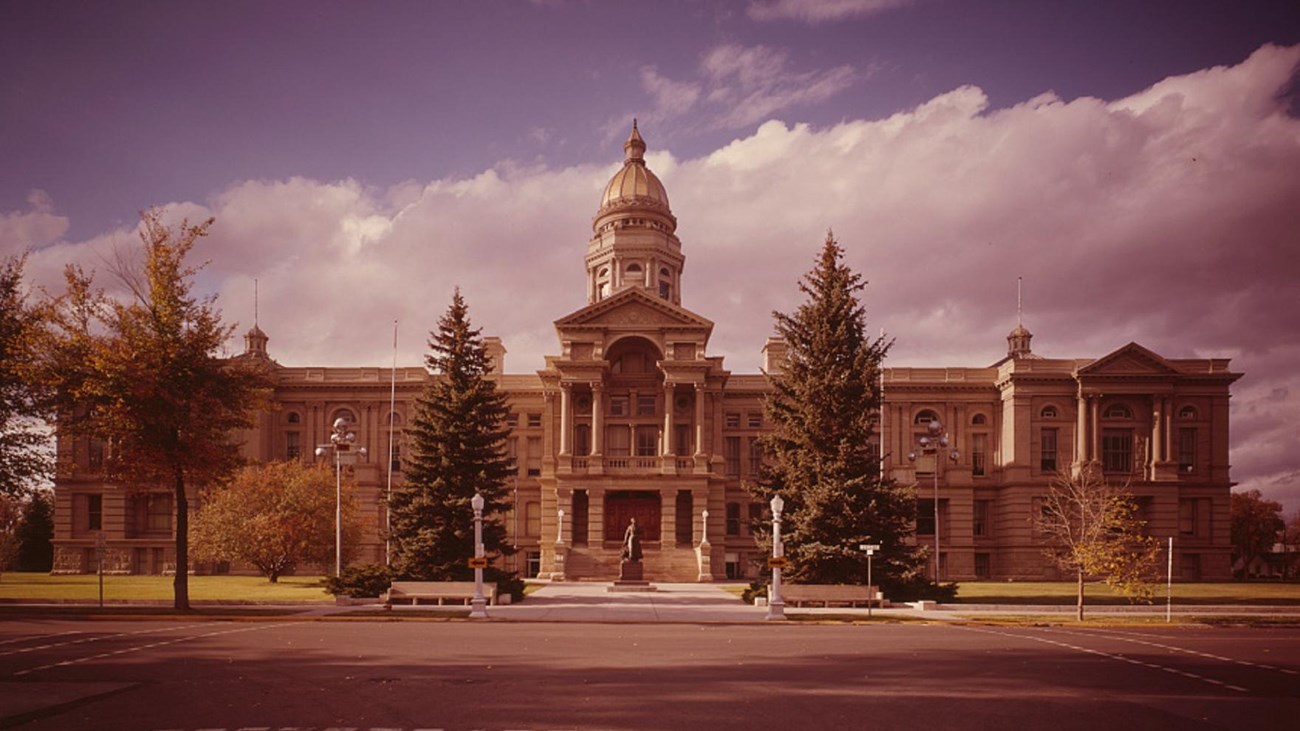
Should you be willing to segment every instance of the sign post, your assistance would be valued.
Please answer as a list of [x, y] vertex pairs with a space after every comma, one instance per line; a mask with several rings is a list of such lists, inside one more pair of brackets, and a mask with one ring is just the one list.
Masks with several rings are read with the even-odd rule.
[[868, 618], [870, 619], [872, 615], [872, 609], [875, 596], [875, 591], [872, 582], [872, 558], [875, 551], [880, 549], [880, 544], [860, 544], [859, 548], [865, 552], [867, 556], [868, 602]]

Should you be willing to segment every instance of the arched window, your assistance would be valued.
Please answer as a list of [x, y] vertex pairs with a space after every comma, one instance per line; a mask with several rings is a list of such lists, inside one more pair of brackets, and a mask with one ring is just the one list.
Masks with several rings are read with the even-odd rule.
[[1198, 413], [1196, 408], [1190, 405], [1186, 405], [1181, 408], [1179, 412], [1179, 420], [1192, 421], [1198, 419]]
[[340, 409], [334, 413], [333, 417], [330, 421], [331, 425], [340, 418], [344, 418], [355, 427], [357, 424], [357, 420], [353, 411], [346, 409]]
[[292, 411], [287, 414], [287, 423], [293, 424], [297, 424], [301, 423], [301, 416], [297, 411]]
[[1053, 405], [1047, 405], [1042, 408], [1040, 412], [1040, 418], [1045, 419], [1053, 419], [1058, 418], [1058, 409]]
[[610, 290], [610, 271], [608, 267], [602, 267], [597, 274], [597, 299], [603, 299], [609, 296]]
[[666, 268], [661, 268], [659, 272], [659, 295], [662, 299], [671, 300], [672, 293], [671, 272]]
[[921, 410], [915, 417], [914, 424], [919, 425], [927, 425], [934, 421], [938, 421], [938, 416], [932, 410]]
[[1104, 418], [1108, 419], [1129, 420], [1133, 418], [1133, 414], [1131, 410], [1127, 405], [1120, 403], [1108, 405], [1103, 415]]
[[971, 421], [972, 425], [981, 426], [987, 424], [987, 416], [981, 413], [977, 413], [972, 417]]
[[644, 284], [644, 272], [640, 264], [634, 262], [627, 265], [625, 269], [625, 277], [629, 283], [640, 284]]

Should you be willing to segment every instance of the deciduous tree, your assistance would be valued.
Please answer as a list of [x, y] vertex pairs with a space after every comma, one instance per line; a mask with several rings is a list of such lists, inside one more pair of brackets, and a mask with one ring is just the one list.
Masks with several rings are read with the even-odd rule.
[[1242, 492], [1232, 492], [1230, 498], [1230, 534], [1233, 547], [1234, 564], [1241, 566], [1240, 576], [1244, 577], [1255, 558], [1271, 552], [1285, 526], [1282, 516], [1282, 505], [1277, 501], [1265, 499], [1258, 489]]
[[1033, 517], [1035, 528], [1045, 539], [1048, 545], [1047, 554], [1061, 569], [1074, 574], [1077, 584], [1077, 620], [1084, 619], [1085, 579], [1099, 579], [1131, 600], [1150, 599], [1155, 588], [1148, 581], [1156, 569], [1161, 546], [1157, 540], [1144, 534], [1145, 523], [1138, 515], [1136, 503], [1127, 488], [1110, 485], [1097, 465], [1083, 467], [1077, 474], [1060, 473], [1052, 480], [1037, 515]]
[[165, 224], [160, 210], [144, 212], [139, 231], [143, 247], [142, 264], [133, 266], [120, 256], [114, 271], [128, 295], [122, 300], [108, 298], [94, 286], [92, 276], [73, 266], [66, 271], [68, 291], [50, 307], [44, 384], [56, 395], [53, 407], [61, 433], [104, 439], [112, 449], [105, 462], [105, 480], [127, 487], [167, 486], [174, 494], [176, 563], [173, 603], [177, 609], [188, 609], [189, 525], [189, 486], [216, 483], [238, 466], [237, 432], [251, 425], [251, 413], [267, 381], [261, 365], [253, 360], [223, 358], [220, 351], [234, 329], [222, 323], [213, 298], [199, 299], [192, 292], [196, 270], [185, 262], [196, 242], [206, 235], [213, 219], [194, 226], [185, 221], [173, 229]]
[[[336, 535], [335, 517], [336, 513], [335, 472], [322, 466], [309, 466], [297, 461], [251, 465], [241, 469], [228, 483], [204, 489], [202, 508], [195, 517], [193, 541], [195, 560], [243, 562], [255, 567], [273, 583], [302, 564], [312, 562], [328, 563], [333, 560]], [[345, 561], [356, 552], [362, 529], [356, 515], [355, 487], [350, 479], [343, 482], [342, 517], [342, 550]]]
[[[484, 498], [483, 542], [489, 559], [512, 553], [501, 518], [510, 506], [505, 483], [512, 469], [506, 450], [508, 404], [489, 375], [493, 369], [479, 329], [472, 328], [466, 304], [458, 289], [429, 342], [431, 353], [424, 359], [432, 377], [417, 401], [415, 414], [407, 433], [411, 453], [404, 470], [404, 487], [394, 492], [390, 501], [392, 562], [395, 577], [416, 580], [465, 580], [473, 577], [466, 560], [474, 555], [474, 532], [471, 499], [476, 492]], [[511, 582], [513, 575], [491, 567], [486, 575], [499, 584]], [[515, 590], [512, 584], [501, 589]]]
[[[767, 375], [773, 389], [765, 404], [765, 415], [774, 428], [760, 440], [764, 460], [759, 483], [748, 486], [752, 494], [765, 502], [778, 492], [784, 500], [783, 539], [790, 565], [783, 573], [794, 582], [859, 584], [865, 582], [864, 557], [859, 544], [877, 544], [876, 573], [886, 590], [914, 592], [922, 579], [923, 557], [908, 543], [915, 512], [914, 491], [882, 477], [878, 455], [871, 448], [881, 402], [880, 381], [882, 361], [891, 343], [867, 335], [866, 311], [857, 296], [866, 283], [843, 262], [843, 251], [829, 232], [815, 267], [798, 284], [807, 299], [791, 314], [773, 312], [777, 331], [787, 345], [787, 358], [780, 369]], [[754, 525], [760, 547], [769, 551], [771, 538], [767, 523]]]
[[29, 304], [22, 288], [24, 257], [9, 257], [0, 262], [0, 493], [15, 496], [25, 494], [50, 477], [53, 464], [48, 448], [50, 438], [40, 417], [38, 388], [40, 383], [32, 374], [38, 351], [36, 344], [40, 331], [40, 311]]

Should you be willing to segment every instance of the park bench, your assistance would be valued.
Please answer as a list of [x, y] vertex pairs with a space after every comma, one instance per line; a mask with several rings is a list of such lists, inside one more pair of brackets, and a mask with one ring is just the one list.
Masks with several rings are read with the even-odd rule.
[[[469, 605], [474, 595], [475, 583], [471, 581], [398, 581], [392, 583], [389, 590], [383, 597], [385, 605], [408, 602], [413, 605], [419, 605], [421, 601], [434, 602], [439, 605], [449, 602], [454, 602]], [[483, 587], [483, 595], [489, 604], [496, 604], [496, 585], [485, 583]]]
[[884, 606], [885, 599], [879, 594], [878, 588], [859, 585], [789, 584], [783, 584], [781, 588], [782, 598], [785, 604], [797, 607], [807, 605], [820, 605], [824, 607], [839, 606], [855, 607], [860, 606]]

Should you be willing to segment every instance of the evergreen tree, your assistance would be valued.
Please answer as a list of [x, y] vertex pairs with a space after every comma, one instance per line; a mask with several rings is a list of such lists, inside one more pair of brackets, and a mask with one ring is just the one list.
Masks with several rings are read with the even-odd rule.
[[[402, 489], [394, 491], [390, 501], [392, 566], [396, 578], [412, 580], [469, 580], [474, 575], [466, 560], [474, 555], [474, 530], [471, 500], [476, 492], [484, 498], [483, 542], [488, 560], [514, 553], [507, 541], [502, 517], [511, 506], [506, 485], [512, 466], [506, 452], [508, 403], [489, 376], [492, 366], [479, 330], [471, 327], [467, 306], [457, 288], [451, 304], [431, 337], [425, 363], [432, 377], [417, 401], [415, 415], [406, 433], [411, 447]], [[491, 566], [484, 576], [501, 584], [501, 591], [517, 591], [513, 575]]]
[[52, 491], [44, 488], [33, 491], [23, 509], [22, 521], [17, 530], [17, 536], [19, 543], [17, 562], [18, 570], [49, 572], [53, 566], [54, 503]]
[[[793, 314], [773, 312], [777, 333], [787, 342], [787, 360], [778, 372], [767, 374], [773, 390], [765, 403], [765, 415], [775, 429], [759, 441], [765, 458], [758, 486], [750, 486], [751, 493], [765, 502], [778, 492], [785, 502], [781, 534], [789, 564], [782, 575], [795, 583], [864, 584], [865, 557], [860, 544], [880, 544], [875, 560], [875, 579], [890, 596], [912, 592], [921, 579], [923, 557], [905, 541], [911, 535], [916, 505], [912, 490], [882, 478], [877, 454], [869, 447], [881, 403], [880, 378], [883, 359], [891, 344], [882, 338], [872, 339], [866, 333], [866, 313], [857, 296], [866, 284], [842, 262], [843, 251], [829, 231], [817, 264], [798, 285], [808, 298]], [[754, 527], [761, 548], [771, 550], [770, 522], [760, 521]]]

